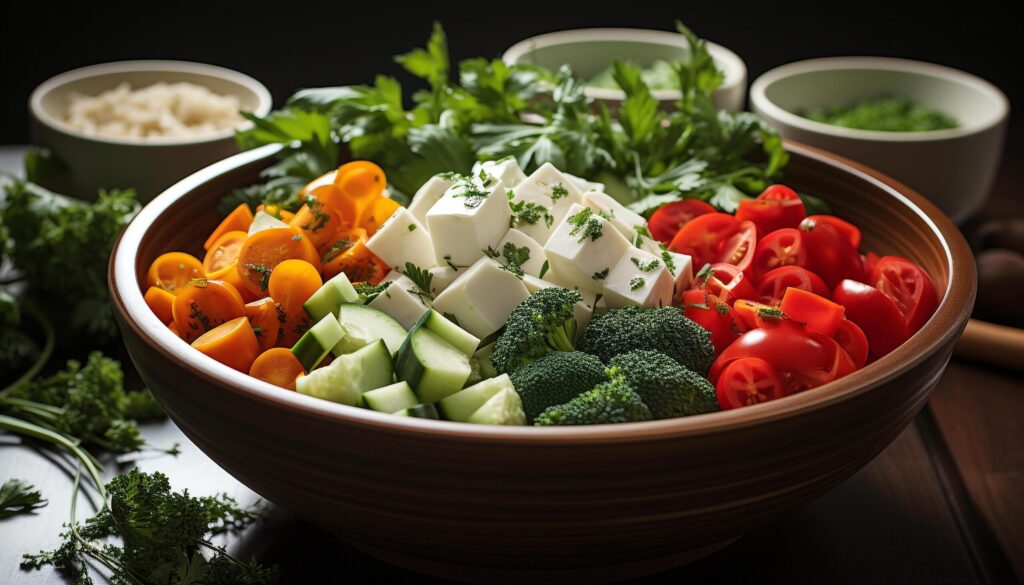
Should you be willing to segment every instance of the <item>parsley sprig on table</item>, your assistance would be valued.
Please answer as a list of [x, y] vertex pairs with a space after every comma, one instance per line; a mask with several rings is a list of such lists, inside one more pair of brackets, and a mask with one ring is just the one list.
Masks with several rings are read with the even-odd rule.
[[41, 493], [25, 481], [17, 479], [9, 479], [0, 486], [0, 520], [4, 519], [19, 513], [26, 513], [46, 505], [47, 501], [42, 497]]

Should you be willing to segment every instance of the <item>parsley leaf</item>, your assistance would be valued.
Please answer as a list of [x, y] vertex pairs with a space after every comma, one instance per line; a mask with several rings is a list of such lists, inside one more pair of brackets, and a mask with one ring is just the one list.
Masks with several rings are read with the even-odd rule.
[[423, 269], [408, 261], [404, 265], [404, 273], [414, 284], [418, 290], [410, 290], [424, 301], [433, 300], [433, 295], [431, 291], [431, 286], [433, 275], [429, 270]]
[[20, 479], [9, 479], [0, 486], [0, 520], [22, 513], [28, 513], [38, 508], [44, 507], [48, 502], [42, 498], [41, 493], [30, 484]]
[[573, 226], [570, 232], [570, 236], [578, 236], [578, 241], [582, 242], [588, 238], [592, 241], [596, 240], [602, 236], [603, 225], [597, 218], [593, 217], [593, 210], [589, 208], [584, 209], [569, 217], [568, 220]]

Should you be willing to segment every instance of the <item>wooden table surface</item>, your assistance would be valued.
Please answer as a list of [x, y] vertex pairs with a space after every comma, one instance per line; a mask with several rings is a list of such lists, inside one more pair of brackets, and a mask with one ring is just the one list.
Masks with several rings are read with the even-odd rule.
[[[833, 583], [866, 584], [893, 583], [1015, 583], [1024, 581], [1024, 391], [1020, 373], [954, 359], [925, 410], [882, 454], [852, 478], [813, 503], [774, 524], [743, 537], [730, 547], [692, 564], [635, 582], [766, 583]], [[251, 555], [281, 567], [283, 583], [442, 583], [385, 564], [357, 552], [316, 527], [295, 519], [283, 510], [268, 505], [268, 521], [228, 541], [233, 552], [246, 558]], [[0, 481], [10, 476], [22, 478], [42, 489], [50, 504], [33, 515], [24, 515], [0, 522], [0, 584], [64, 582], [53, 570], [29, 573], [19, 570], [20, 554], [55, 546], [61, 525], [68, 517], [71, 482], [69, 469], [56, 465], [55, 458], [21, 445], [17, 439], [0, 433]], [[177, 489], [188, 488], [193, 494], [228, 493], [247, 503], [260, 500], [200, 452], [170, 421], [144, 426], [144, 436], [154, 445], [182, 444], [180, 456], [145, 457], [135, 462], [142, 470], [166, 472]], [[1024, 183], [1023, 174], [1006, 163], [986, 213], [1024, 215], [1024, 202], [1008, 196]], [[0, 169], [13, 170], [20, 167], [21, 147], [0, 147]], [[117, 462], [108, 462], [107, 474], [117, 469]]]

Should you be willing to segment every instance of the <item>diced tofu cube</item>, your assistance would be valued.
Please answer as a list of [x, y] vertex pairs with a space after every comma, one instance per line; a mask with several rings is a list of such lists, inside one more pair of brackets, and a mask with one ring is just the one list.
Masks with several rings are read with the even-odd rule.
[[375, 255], [390, 266], [398, 268], [404, 267], [406, 262], [410, 262], [425, 269], [435, 266], [431, 237], [422, 224], [405, 208], [399, 208], [385, 223], [381, 225], [366, 243], [367, 248]]
[[426, 214], [436, 203], [452, 185], [453, 181], [450, 175], [435, 175], [428, 180], [414, 195], [408, 208], [409, 212], [421, 223], [426, 223]]
[[671, 304], [674, 287], [674, 278], [659, 256], [634, 248], [623, 255], [619, 262], [614, 265], [604, 283], [603, 298], [609, 308], [619, 308], [629, 306], [639, 306], [659, 308]]
[[598, 191], [603, 193], [605, 190], [605, 186], [603, 183], [590, 181], [563, 171], [563, 175], [574, 181], [581, 192], [585, 193], [589, 191]]
[[475, 336], [482, 339], [492, 334], [502, 327], [513, 310], [530, 295], [527, 288], [518, 277], [505, 270], [490, 258], [484, 257], [479, 260], [462, 274], [434, 299], [433, 307], [439, 312], [453, 315], [461, 327]]
[[511, 214], [506, 193], [500, 182], [489, 189], [485, 189], [465, 179], [457, 181], [425, 215], [433, 243], [434, 264], [444, 266], [448, 262], [458, 265], [471, 265], [485, 255], [485, 250], [496, 247], [509, 228]]
[[430, 307], [430, 301], [410, 278], [398, 272], [393, 270], [383, 279], [392, 283], [372, 301], [368, 305], [386, 313], [395, 319], [407, 330], [411, 328]]
[[484, 183], [481, 178], [481, 171], [483, 171], [484, 176], [488, 176], [502, 183], [506, 189], [513, 189], [527, 178], [514, 157], [510, 156], [494, 161], [476, 162], [472, 170], [472, 174], [475, 179]]
[[613, 267], [627, 251], [633, 249], [629, 241], [609, 222], [586, 207], [577, 204], [572, 206], [565, 218], [556, 228], [545, 246], [545, 250], [550, 269], [554, 271], [561, 283], [570, 284], [580, 289], [598, 293], [602, 291], [604, 282]]
[[[588, 325], [593, 314], [595, 304], [597, 300], [597, 296], [594, 292], [576, 289], [581, 295], [582, 299], [574, 305], [574, 316], [577, 322], [578, 329], [577, 339], [582, 332], [584, 328]], [[561, 286], [552, 282], [528, 275], [523, 277], [523, 282], [526, 286], [528, 291], [533, 294], [545, 288]]]
[[642, 237], [640, 249], [660, 257], [674, 278], [674, 291], [673, 296], [677, 297], [690, 286], [693, 276], [692, 258], [690, 256], [662, 249], [658, 242], [650, 238]]
[[521, 231], [517, 229], [509, 229], [505, 236], [494, 250], [499, 254], [498, 262], [505, 262], [506, 259], [499, 256], [504, 255], [506, 245], [510, 243], [518, 249], [526, 248], [528, 252], [528, 260], [521, 265], [525, 274], [538, 277], [546, 260], [546, 255], [543, 247], [532, 238]]
[[550, 224], [542, 219], [531, 224], [519, 220], [515, 226], [542, 245], [546, 243], [554, 228], [565, 217], [572, 205], [582, 203], [582, 194], [574, 180], [563, 174], [550, 163], [546, 163], [513, 190], [513, 201], [529, 205], [540, 206], [551, 216]]
[[629, 241], [635, 241], [637, 237], [637, 230], [645, 229], [647, 224], [643, 217], [630, 210], [610, 196], [602, 192], [594, 191], [589, 191], [583, 194], [583, 204], [606, 217]]
[[465, 268], [458, 270], [450, 266], [437, 266], [427, 270], [431, 275], [431, 292], [435, 297], [446, 289], [461, 273]]

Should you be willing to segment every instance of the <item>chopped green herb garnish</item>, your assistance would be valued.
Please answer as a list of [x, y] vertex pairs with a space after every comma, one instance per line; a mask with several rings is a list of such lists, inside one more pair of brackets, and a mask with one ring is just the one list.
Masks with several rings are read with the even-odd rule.
[[502, 249], [500, 257], [496, 255], [491, 255], [491, 252], [497, 253], [490, 248], [484, 252], [496, 259], [501, 267], [505, 270], [521, 278], [524, 274], [522, 266], [529, 261], [530, 255], [530, 251], [527, 246], [517, 247], [511, 242], [506, 242]]
[[710, 263], [703, 266], [694, 279], [703, 281], [705, 284], [711, 279], [715, 277], [715, 272]]
[[630, 290], [636, 290], [642, 287], [646, 284], [646, 280], [641, 277], [634, 277], [630, 282]]
[[[386, 291], [393, 281], [383, 281], [376, 285], [372, 285], [367, 283], [354, 283], [353, 286], [363, 303], [367, 304], [371, 302], [381, 294], [386, 292]], [[390, 298], [389, 294], [385, 295]]]
[[778, 308], [770, 307], [763, 307], [758, 309], [756, 315], [759, 317], [770, 320], [779, 320], [788, 318], [787, 314]]
[[456, 181], [452, 188], [455, 190], [452, 196], [456, 198], [464, 198], [464, 206], [468, 209], [478, 208], [488, 197], [489, 193], [479, 187], [470, 179], [466, 177], [459, 177]]
[[260, 278], [258, 282], [260, 289], [266, 291], [272, 271], [273, 270], [264, 265], [260, 264], [247, 263], [245, 266], [250, 270], [259, 274], [260, 274]]
[[411, 223], [412, 224], [409, 224], [407, 229], [411, 232], [415, 230], [417, 227], [416, 225]]
[[606, 279], [611, 269], [607, 267], [606, 268], [593, 274], [592, 277], [593, 280], [602, 280]]
[[668, 250], [663, 250], [661, 253], [661, 258], [665, 265], [672, 274], [675, 274], [676, 270], [675, 262], [671, 254]]
[[548, 272], [549, 268], [549, 264], [548, 260], [545, 260], [542, 266], [538, 276], [539, 278], [543, 279], [546, 273]]
[[551, 198], [554, 203], [561, 199], [569, 195], [568, 189], [559, 183], [552, 186], [551, 191]]
[[452, 313], [448, 312], [445, 312], [441, 314], [447, 319], [457, 326], [461, 326], [456, 316]]
[[322, 253], [321, 257], [321, 261], [325, 264], [330, 262], [354, 246], [354, 242], [348, 240], [342, 239], [335, 242]]
[[657, 268], [659, 264], [659, 260], [655, 259], [652, 259], [646, 263], [639, 259], [635, 257], [631, 257], [631, 261], [637, 268], [643, 272], [648, 273], [652, 272]]
[[478, 177], [483, 187], [487, 188], [491, 186], [495, 180], [495, 178], [484, 170], [482, 167], [478, 173]]
[[322, 205], [317, 197], [313, 195], [308, 195], [306, 199], [306, 204], [313, 216], [312, 220], [300, 228], [314, 233], [326, 226], [327, 222], [330, 220], [330, 216], [324, 211]]
[[302, 240], [302, 236], [298, 234], [294, 235], [290, 238], [294, 241], [300, 241]]
[[404, 274], [414, 283], [418, 290], [416, 291], [412, 290], [408, 291], [421, 297], [421, 300], [433, 300], [433, 295], [431, 291], [431, 283], [433, 276], [429, 271], [421, 268], [410, 262], [406, 262], [405, 267]]
[[920, 132], [955, 128], [959, 125], [955, 119], [939, 111], [903, 97], [882, 96], [862, 100], [855, 102], [808, 109], [801, 114], [808, 119], [832, 125], [855, 129], [894, 132]]
[[723, 315], [728, 314], [729, 310], [729, 306], [723, 303], [719, 303], [721, 304], [716, 304], [715, 308], [717, 312]]
[[553, 218], [546, 207], [535, 202], [517, 201], [510, 201], [511, 216], [510, 221], [510, 227], [515, 227], [523, 223], [533, 225], [538, 223], [542, 218], [547, 228], [550, 228], [553, 223]]
[[452, 258], [450, 254], [443, 256], [443, 258], [446, 262], [447, 266], [451, 268], [455, 271], [457, 271], [461, 268], [467, 268], [463, 265], [457, 265], [453, 263]]
[[592, 241], [596, 240], [602, 236], [602, 231], [603, 227], [599, 219], [593, 217], [593, 210], [589, 208], [584, 209], [569, 217], [569, 222], [574, 226], [570, 232], [570, 235], [579, 237], [578, 241], [582, 242], [588, 238]]

